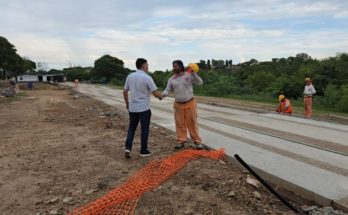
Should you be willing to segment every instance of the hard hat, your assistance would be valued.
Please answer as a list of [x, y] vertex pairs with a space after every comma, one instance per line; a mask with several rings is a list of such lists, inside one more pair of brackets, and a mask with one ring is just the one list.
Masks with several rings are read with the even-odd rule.
[[285, 97], [284, 95], [283, 95], [279, 95], [278, 100], [281, 101], [286, 98]]
[[196, 74], [199, 70], [199, 66], [198, 65], [194, 63], [191, 63], [187, 66], [190, 67]]
[[305, 78], [306, 83], [307, 82], [312, 80], [309, 78]]

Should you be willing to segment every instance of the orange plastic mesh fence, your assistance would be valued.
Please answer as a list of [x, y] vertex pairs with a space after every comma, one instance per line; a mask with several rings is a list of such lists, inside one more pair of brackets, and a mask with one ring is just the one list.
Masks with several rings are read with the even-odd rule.
[[93, 215], [97, 214], [110, 215], [130, 215], [134, 214], [137, 203], [140, 197], [143, 193], [156, 188], [162, 183], [179, 171], [190, 161], [198, 158], [199, 157], [205, 157], [213, 159], [221, 159], [224, 155], [223, 149], [215, 151], [197, 150], [184, 150], [161, 160], [150, 161], [146, 166], [129, 179], [126, 183], [115, 189], [91, 203], [76, 209], [70, 215]]

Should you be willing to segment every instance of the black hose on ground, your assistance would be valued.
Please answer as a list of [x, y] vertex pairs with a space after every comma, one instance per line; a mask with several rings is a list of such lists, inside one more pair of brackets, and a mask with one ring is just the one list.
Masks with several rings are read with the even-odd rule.
[[276, 191], [262, 178], [254, 171], [251, 168], [238, 154], [235, 154], [234, 156], [249, 172], [265, 186], [270, 192], [274, 195], [289, 208], [296, 213], [299, 213], [298, 209], [296, 208], [285, 199]]

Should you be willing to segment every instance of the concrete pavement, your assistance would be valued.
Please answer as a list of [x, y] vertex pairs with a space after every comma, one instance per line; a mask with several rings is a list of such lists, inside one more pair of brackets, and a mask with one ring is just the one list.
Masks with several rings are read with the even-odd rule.
[[[257, 113], [203, 104], [198, 104], [199, 124], [200, 131], [204, 144], [213, 149], [224, 147], [227, 155], [233, 157], [234, 154], [238, 154], [248, 163], [267, 179], [301, 195], [314, 200], [323, 205], [332, 205], [348, 209], [348, 126], [269, 113]], [[125, 110], [125, 106], [123, 100], [122, 91], [103, 86], [80, 84], [77, 91], [118, 108]], [[167, 98], [162, 101], [152, 98], [153, 122], [175, 132], [175, 126], [173, 118], [173, 99]]]

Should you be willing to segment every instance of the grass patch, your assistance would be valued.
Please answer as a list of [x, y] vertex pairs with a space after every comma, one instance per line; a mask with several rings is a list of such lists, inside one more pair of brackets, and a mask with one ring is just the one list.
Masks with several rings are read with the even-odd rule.
[[4, 103], [6, 102], [10, 103], [11, 102], [17, 101], [21, 99], [22, 99], [22, 98], [27, 96], [26, 92], [21, 92], [17, 93], [15, 96], [11, 97], [7, 97], [3, 98], [2, 99]]
[[[225, 96], [210, 96], [207, 98], [218, 98], [227, 99], [231, 101], [235, 101], [238, 104], [245, 106], [255, 107], [259, 107], [263, 109], [271, 110], [275, 110], [279, 104], [278, 99], [271, 98], [267, 98], [263, 96], [253, 95], [229, 95]], [[322, 105], [319, 100], [314, 97], [313, 102], [313, 116], [318, 117], [328, 115], [335, 115], [339, 116], [348, 117], [348, 113], [343, 112], [333, 108], [329, 108]], [[290, 100], [293, 106], [293, 111], [295, 114], [302, 115], [304, 112], [304, 105], [303, 100], [304, 99], [300, 98], [296, 100], [292, 99]], [[206, 97], [203, 95], [199, 95], [197, 96], [201, 96]]]
[[[272, 98], [265, 95], [257, 95], [253, 94], [247, 95], [236, 95], [214, 96], [207, 96], [201, 93], [197, 93], [195, 95], [210, 98], [218, 98], [227, 99], [231, 101], [234, 101], [239, 104], [245, 106], [270, 110], [274, 110], [274, 112], [279, 104], [276, 98]], [[335, 115], [339, 116], [348, 117], [348, 113], [342, 112], [336, 109], [332, 108], [325, 107], [321, 102], [321, 101], [318, 97], [314, 97], [313, 102], [313, 117], [319, 117], [331, 115]], [[304, 111], [304, 107], [303, 98], [300, 98], [296, 100], [292, 99], [290, 100], [293, 106], [294, 114], [303, 115]], [[123, 90], [123, 86], [112, 84], [110, 83], [105, 86], [115, 89]], [[160, 92], [164, 90], [159, 88]], [[106, 85], [101, 85], [104, 86]]]

